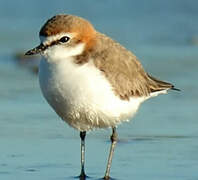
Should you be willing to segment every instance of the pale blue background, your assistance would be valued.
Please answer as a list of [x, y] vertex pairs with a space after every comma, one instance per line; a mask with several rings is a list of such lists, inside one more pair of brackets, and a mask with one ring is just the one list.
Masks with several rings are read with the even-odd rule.
[[[69, 127], [61, 121], [45, 101], [41, 94], [36, 76], [23, 67], [19, 67], [12, 55], [19, 51], [23, 52], [33, 47], [39, 43], [38, 33], [41, 26], [48, 18], [58, 13], [68, 13], [78, 15], [89, 19], [98, 30], [112, 37], [131, 50], [138, 56], [146, 70], [155, 76], [171, 82], [181, 89], [181, 92], [171, 92], [167, 95], [163, 95], [148, 101], [144, 104], [132, 122], [121, 125], [118, 129], [120, 139], [114, 157], [111, 173], [113, 178], [124, 180], [198, 180], [198, 143], [197, 139], [198, 135], [198, 45], [198, 1], [194, 0], [93, 0], [59, 0], [55, 1], [27, 0], [0, 0], [0, 123], [0, 180], [57, 180], [74, 179], [80, 172], [80, 143], [78, 132]], [[110, 144], [109, 140], [110, 130], [102, 130], [87, 134], [86, 170], [91, 179], [97, 179], [103, 176]]]

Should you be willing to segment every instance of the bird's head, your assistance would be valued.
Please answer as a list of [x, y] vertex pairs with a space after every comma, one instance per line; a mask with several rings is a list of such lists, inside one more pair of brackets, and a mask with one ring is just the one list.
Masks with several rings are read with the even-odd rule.
[[96, 36], [96, 32], [93, 26], [86, 20], [80, 17], [75, 16], [71, 15], [67, 15], [61, 14], [62, 15], [57, 15], [53, 17], [46, 22], [41, 29], [39, 34], [41, 43], [40, 44], [40, 45], [26, 52], [25, 54], [28, 55], [40, 54], [46, 57], [46, 59], [50, 59], [54, 61], [58, 60], [59, 59], [64, 59], [69, 57], [76, 56], [81, 54], [85, 51], [88, 50], [94, 46]]

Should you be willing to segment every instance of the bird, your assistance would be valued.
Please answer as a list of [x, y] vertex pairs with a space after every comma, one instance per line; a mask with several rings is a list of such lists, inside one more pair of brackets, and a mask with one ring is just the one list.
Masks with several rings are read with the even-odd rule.
[[162, 81], [152, 76], [146, 72], [137, 57], [130, 51], [116, 41], [106, 35], [99, 32], [94, 27], [89, 21], [79, 16], [67, 14], [57, 14], [46, 21], [39, 31], [40, 45], [26, 52], [25, 55], [30, 55], [41, 54], [42, 58], [39, 67], [39, 82], [42, 93], [49, 104], [63, 121], [80, 132], [81, 146], [81, 170], [79, 178], [82, 180], [86, 179], [85, 166], [85, 142], [86, 132], [99, 129], [112, 128], [112, 133], [110, 137], [111, 145], [106, 168], [105, 174], [103, 179], [107, 180], [110, 179], [110, 171], [113, 155], [118, 138], [117, 129], [118, 125], [131, 119], [136, 113], [140, 106], [145, 100], [158, 95], [167, 93], [168, 90], [178, 90], [170, 83]]

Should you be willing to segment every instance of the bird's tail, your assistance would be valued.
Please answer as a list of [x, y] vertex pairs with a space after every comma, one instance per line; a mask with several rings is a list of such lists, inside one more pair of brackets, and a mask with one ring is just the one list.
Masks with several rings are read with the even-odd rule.
[[148, 76], [150, 83], [150, 89], [151, 93], [153, 93], [161, 91], [166, 91], [170, 89], [173, 90], [180, 91], [180, 89], [175, 88], [173, 84], [159, 80], [155, 78], [148, 74]]

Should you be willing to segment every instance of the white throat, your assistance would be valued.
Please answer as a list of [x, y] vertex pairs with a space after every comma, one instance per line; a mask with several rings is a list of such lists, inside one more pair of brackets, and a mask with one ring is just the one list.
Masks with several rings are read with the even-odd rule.
[[83, 43], [81, 43], [73, 47], [66, 47], [63, 45], [55, 45], [47, 49], [43, 54], [43, 55], [46, 59], [49, 62], [53, 62], [55, 63], [61, 60], [65, 60], [71, 57], [76, 56], [82, 54], [82, 53], [84, 50], [85, 44]]

